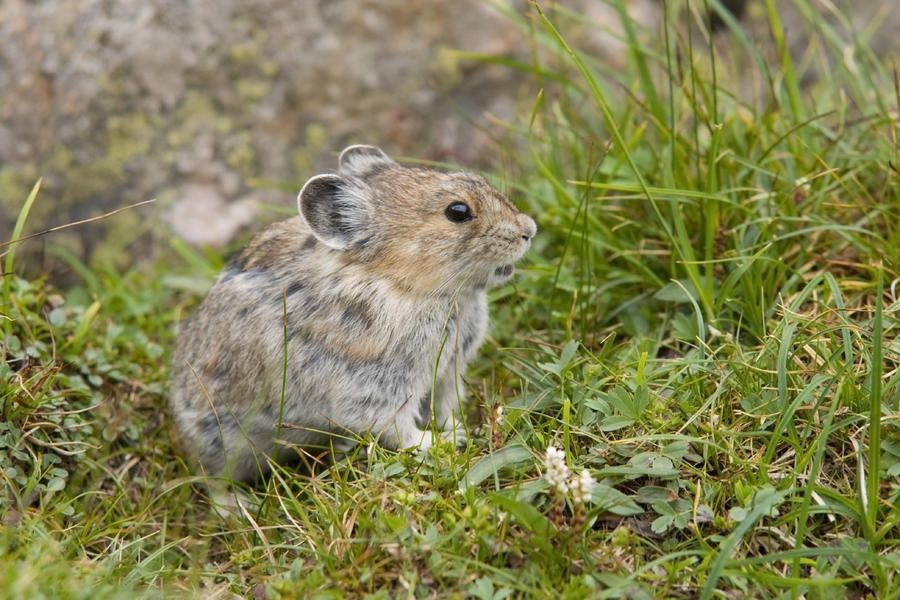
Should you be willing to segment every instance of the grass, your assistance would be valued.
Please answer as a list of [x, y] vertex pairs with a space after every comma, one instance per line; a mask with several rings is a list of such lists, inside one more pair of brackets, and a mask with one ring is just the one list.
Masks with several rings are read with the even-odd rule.
[[[525, 101], [523, 119], [509, 124], [507, 186], [517, 203], [537, 218], [541, 234], [514, 284], [494, 292], [492, 335], [470, 374], [472, 445], [463, 453], [439, 448], [423, 459], [367, 445], [331, 464], [314, 464], [301, 472], [279, 469], [256, 495], [262, 505], [248, 520], [224, 520], [209, 511], [182, 459], [163, 407], [167, 362], [176, 323], [190, 311], [222, 262], [176, 245], [169, 260], [122, 273], [79, 265], [85, 284], [61, 294], [39, 279], [4, 276], [4, 361], [0, 362], [0, 470], [6, 492], [0, 499], [0, 587], [10, 597], [252, 596], [478, 597], [900, 597], [900, 272], [900, 165], [897, 75], [856, 37], [845, 47], [840, 13], [824, 18], [798, 0], [814, 51], [796, 57], [787, 51], [774, 3], [766, 2], [757, 18], [774, 30], [774, 50], [768, 52], [735, 26], [712, 49], [702, 26], [704, 3], [666, 2], [666, 24], [657, 44], [642, 43], [636, 24], [621, 28], [629, 56], [627, 68], [614, 70], [570, 48], [567, 31], [579, 17], [559, 9], [525, 19], [510, 13], [532, 39], [532, 64], [467, 55], [530, 72], [541, 91]], [[586, 508], [551, 491], [541, 476], [547, 446], [563, 448], [571, 470], [588, 469], [597, 481]]]

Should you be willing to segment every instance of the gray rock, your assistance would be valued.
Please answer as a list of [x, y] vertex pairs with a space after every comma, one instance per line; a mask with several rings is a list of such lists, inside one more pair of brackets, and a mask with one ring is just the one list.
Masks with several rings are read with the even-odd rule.
[[[221, 246], [255, 218], [253, 207], [264, 201], [291, 206], [297, 188], [308, 176], [333, 164], [335, 151], [351, 143], [377, 143], [397, 155], [499, 168], [498, 151], [505, 129], [495, 124], [528, 110], [539, 86], [526, 73], [461, 56], [456, 50], [529, 60], [530, 42], [526, 33], [487, 2], [430, 0], [196, 0], [192, 1], [4, 0], [0, 5], [0, 239], [7, 239], [18, 210], [38, 175], [44, 177], [43, 191], [30, 219], [29, 230], [55, 225], [154, 197], [160, 199], [145, 215], [116, 218], [95, 227], [74, 229], [54, 237], [82, 258], [113, 255], [122, 261], [142, 253], [120, 251], [126, 243], [169, 237], [171, 230], [194, 243]], [[599, 0], [560, 2], [588, 20], [556, 14], [568, 38], [594, 56], [619, 67], [625, 63], [617, 13]], [[881, 30], [896, 32], [898, 11], [886, 11], [887, 1], [864, 0], [854, 5], [861, 24], [880, 18], [891, 20]], [[627, 8], [651, 38], [660, 18], [659, 0], [630, 0]], [[508, 10], [521, 15], [533, 10], [525, 0], [507, 0]], [[896, 36], [878, 33], [885, 46], [896, 48]], [[278, 182], [286, 185], [260, 187], [260, 182]]]

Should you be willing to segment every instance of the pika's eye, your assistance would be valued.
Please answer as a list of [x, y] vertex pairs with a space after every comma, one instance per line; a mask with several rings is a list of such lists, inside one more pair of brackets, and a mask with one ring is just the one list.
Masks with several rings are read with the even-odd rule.
[[445, 215], [448, 220], [455, 223], [462, 223], [472, 220], [473, 216], [470, 207], [465, 202], [454, 202], [447, 206], [445, 210]]

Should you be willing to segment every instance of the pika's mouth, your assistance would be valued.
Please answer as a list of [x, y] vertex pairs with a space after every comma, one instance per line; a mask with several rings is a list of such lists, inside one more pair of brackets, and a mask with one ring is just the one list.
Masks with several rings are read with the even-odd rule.
[[511, 263], [497, 268], [494, 270], [494, 274], [499, 277], [503, 277], [504, 278], [509, 277], [513, 274], [514, 267]]

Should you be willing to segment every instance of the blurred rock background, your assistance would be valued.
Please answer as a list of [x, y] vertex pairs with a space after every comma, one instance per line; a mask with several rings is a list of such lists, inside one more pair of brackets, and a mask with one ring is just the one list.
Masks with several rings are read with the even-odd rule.
[[[80, 219], [150, 198], [159, 198], [150, 208], [123, 212], [108, 220], [54, 235], [52, 241], [79, 259], [131, 263], [174, 235], [194, 245], [223, 246], [244, 226], [257, 227], [263, 203], [292, 206], [297, 189], [308, 176], [334, 167], [336, 152], [349, 143], [376, 143], [395, 155], [503, 169], [500, 149], [506, 130], [498, 123], [512, 120], [530, 105], [539, 86], [526, 73], [488, 62], [464, 59], [456, 50], [528, 61], [534, 46], [527, 32], [490, 3], [473, 0], [357, 0], [122, 0], [0, 0], [0, 240], [9, 239], [16, 215], [36, 178], [44, 176], [43, 189], [29, 220], [30, 231]], [[599, 0], [572, 0], [558, 3], [585, 18], [568, 18], [567, 36], [586, 52], [615, 66], [624, 62], [617, 10]], [[900, 19], [893, 0], [861, 0], [850, 5], [854, 28], [868, 36], [879, 53], [897, 52]], [[651, 38], [661, 19], [660, 0], [625, 0], [624, 5]], [[748, 30], [765, 40], [766, 28], [751, 26], [761, 16], [763, 2], [747, 1]], [[789, 37], [801, 28], [793, 24], [802, 18], [791, 1], [782, 0]], [[534, 9], [524, 0], [498, 2], [512, 13], [527, 16]], [[27, 246], [40, 268], [50, 268], [39, 241]], [[798, 56], [808, 48], [796, 34], [790, 44]], [[815, 1], [816, 9], [828, 13], [830, 3]]]

